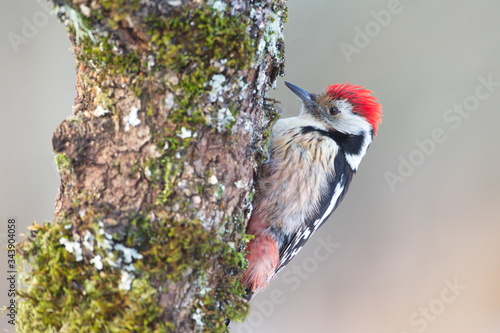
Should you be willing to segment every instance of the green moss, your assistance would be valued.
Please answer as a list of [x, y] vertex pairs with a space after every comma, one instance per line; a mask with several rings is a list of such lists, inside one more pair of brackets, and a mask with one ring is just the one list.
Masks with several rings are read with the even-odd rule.
[[[104, 82], [106, 78], [120, 76], [131, 78], [128, 85], [140, 98], [144, 91], [143, 84], [150, 78], [161, 82], [162, 76], [165, 81], [162, 82], [164, 91], [183, 91], [175, 97], [175, 102], [178, 107], [170, 113], [169, 117], [172, 122], [184, 126], [193, 126], [199, 124], [210, 124], [208, 112], [217, 112], [215, 108], [202, 108], [203, 103], [198, 102], [211, 90], [210, 81], [214, 74], [228, 73], [247, 68], [252, 62], [253, 46], [247, 30], [249, 18], [233, 16], [227, 13], [215, 12], [208, 6], [191, 5], [172, 10], [167, 18], [153, 14], [145, 18], [143, 30], [148, 31], [149, 39], [146, 50], [132, 49], [118, 43], [112, 34], [104, 34], [91, 37], [87, 35], [80, 44], [82, 50], [77, 53], [78, 60], [91, 69], [95, 69], [89, 82]], [[116, 0], [114, 1], [101, 1], [101, 10], [93, 9], [91, 17], [86, 17], [76, 10], [73, 10], [86, 27], [92, 27], [98, 22], [107, 24], [113, 30], [118, 29], [115, 25], [139, 5], [139, 1]], [[178, 73], [175, 83], [168, 81], [171, 76], [165, 73]], [[224, 60], [223, 68], [215, 66], [213, 61]], [[231, 109], [234, 115], [240, 107], [232, 105]], [[150, 57], [154, 53], [154, 65], [150, 65]], [[67, 27], [71, 30], [76, 29], [73, 23]], [[100, 89], [106, 89], [105, 84], [100, 84]], [[155, 112], [148, 112], [149, 116]]]
[[[169, 203], [172, 198], [171, 196], [174, 191], [176, 181], [181, 171], [184, 150], [188, 147], [191, 141], [191, 138], [186, 138], [182, 139], [175, 135], [170, 136], [165, 136], [163, 140], [159, 143], [159, 149], [164, 152], [162, 156], [155, 160], [150, 160], [148, 164], [150, 169], [155, 170], [155, 175], [157, 176], [158, 184], [162, 189], [161, 194], [157, 197], [157, 202], [162, 205]], [[163, 147], [167, 147], [166, 151]]]
[[179, 73], [178, 82], [174, 87], [167, 82], [166, 86], [171, 89], [180, 89], [183, 93], [174, 99], [179, 108], [171, 115], [173, 122], [184, 124], [188, 123], [195, 124], [202, 122], [206, 123], [206, 110], [202, 109], [201, 97], [212, 89], [209, 83], [214, 75], [221, 73], [221, 68], [213, 66], [213, 61], [225, 60], [222, 72], [229, 72], [246, 68], [251, 64], [253, 47], [247, 31], [248, 18], [232, 16], [226, 13], [215, 12], [209, 7], [193, 7], [188, 11], [184, 8], [173, 10], [168, 17], [149, 16], [146, 20], [149, 26], [150, 47], [158, 57], [155, 60], [156, 70], [167, 70]]
[[[123, 290], [119, 288], [122, 271], [105, 263], [100, 271], [89, 262], [90, 258], [99, 255], [103, 258], [107, 257], [106, 251], [97, 245], [92, 253], [73, 237], [70, 225], [47, 223], [33, 228], [32, 239], [21, 243], [19, 252], [22, 263], [30, 266], [31, 271], [22, 274], [22, 283], [27, 288], [19, 292], [23, 300], [19, 305], [17, 323], [19, 332], [42, 332], [51, 331], [74, 332], [164, 332], [167, 325], [159, 320], [162, 310], [155, 300], [156, 290], [152, 288], [147, 277], [138, 275], [133, 281], [129, 290]], [[77, 262], [78, 257], [68, 251], [61, 243], [61, 239], [80, 244], [85, 258]], [[88, 231], [98, 238], [97, 227]]]
[[[114, 49], [114, 43], [109, 36], [101, 36], [95, 43], [90, 40], [86, 40], [82, 43], [83, 51], [78, 53], [78, 60], [84, 63], [92, 69], [98, 69], [98, 72], [93, 73], [98, 81], [102, 80], [106, 77], [120, 76], [133, 77], [132, 74], [138, 75], [144, 68], [144, 64], [139, 53], [135, 52], [126, 52], [122, 50]], [[116, 52], [122, 52], [121, 54]]]
[[59, 172], [66, 172], [70, 170], [71, 170], [73, 160], [67, 156], [63, 153], [57, 153], [55, 156], [55, 162]]
[[[111, 27], [115, 29], [118, 28], [118, 23], [122, 20], [126, 19], [132, 11], [138, 10], [140, 7], [140, 0], [103, 0], [99, 2], [105, 14], [104, 16]], [[93, 13], [99, 15], [99, 12]]]
[[[200, 294], [200, 300], [192, 311], [193, 314], [203, 314], [204, 332], [227, 332], [226, 323], [228, 319], [232, 321], [243, 321], [247, 315], [249, 310], [249, 304], [241, 299], [241, 295], [245, 295], [245, 289], [241, 283], [239, 275], [235, 273], [247, 267], [247, 261], [242, 252], [238, 251], [246, 241], [245, 239], [237, 246], [223, 242], [219, 239], [214, 241], [213, 239], [209, 242], [219, 256], [219, 262], [223, 267], [225, 273], [215, 290], [209, 290]], [[243, 221], [242, 217], [236, 217], [232, 218], [227, 218], [222, 228], [243, 234]]]
[[[152, 281], [175, 281], [188, 279], [190, 284], [197, 287], [199, 300], [191, 310], [193, 314], [198, 312], [204, 315], [201, 319], [205, 326], [204, 332], [226, 332], [226, 320], [240, 320], [245, 317], [248, 311], [248, 304], [240, 298], [245, 292], [237, 273], [246, 265], [246, 261], [241, 252], [222, 241], [222, 237], [215, 237], [203, 227], [200, 221], [193, 220], [176, 223], [169, 221], [162, 221], [151, 226], [149, 242], [151, 246], [144, 253], [144, 259], [137, 264], [138, 270], [150, 272]], [[207, 280], [206, 273], [211, 270], [212, 260], [214, 256], [220, 257], [218, 261], [226, 273], [214, 290], [206, 288]]]
[[[225, 322], [227, 318], [234, 320], [245, 318], [249, 305], [239, 297], [245, 292], [236, 273], [245, 266], [246, 261], [239, 251], [204, 229], [200, 221], [189, 221], [176, 223], [166, 220], [152, 222], [145, 218], [137, 217], [132, 220], [126, 231], [111, 238], [100, 223], [93, 224], [80, 236], [73, 236], [71, 224], [51, 223], [32, 227], [32, 239], [21, 243], [19, 252], [22, 263], [30, 266], [32, 270], [23, 274], [22, 283], [28, 287], [19, 293], [23, 300], [19, 305], [18, 323], [20, 332], [56, 331], [73, 332], [94, 332], [98, 331], [117, 332], [168, 332], [170, 323], [160, 320], [162, 311], [158, 303], [158, 295], [152, 284], [160, 285], [167, 280], [176, 281], [188, 279], [190, 284], [199, 288], [197, 305], [192, 310], [195, 314], [198, 308], [204, 315], [203, 321], [207, 332], [222, 332], [226, 330]], [[139, 251], [142, 257], [133, 261], [134, 268], [129, 273], [133, 278], [129, 290], [120, 286], [124, 269], [128, 264], [116, 244]], [[210, 271], [213, 256], [220, 257], [219, 262], [226, 273], [215, 289], [207, 288], [206, 272]], [[82, 258], [78, 258], [77, 251], [68, 251], [63, 242], [75, 243], [82, 251]], [[98, 256], [102, 259], [102, 269], [93, 261]]]

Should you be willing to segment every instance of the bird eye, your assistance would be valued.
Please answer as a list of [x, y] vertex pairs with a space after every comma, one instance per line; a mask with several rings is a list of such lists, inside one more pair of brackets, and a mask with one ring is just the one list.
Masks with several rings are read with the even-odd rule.
[[334, 116], [340, 113], [340, 111], [336, 106], [332, 106], [329, 110], [330, 114]]

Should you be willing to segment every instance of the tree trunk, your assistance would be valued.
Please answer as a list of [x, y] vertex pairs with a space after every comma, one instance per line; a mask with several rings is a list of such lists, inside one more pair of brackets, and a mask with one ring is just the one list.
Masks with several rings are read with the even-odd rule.
[[77, 65], [76, 99], [73, 114], [58, 127], [53, 136], [53, 145], [61, 178], [54, 222], [32, 226], [31, 238], [20, 245], [21, 260], [31, 268], [25, 271], [17, 324], [20, 332], [56, 331], [65, 332], [222, 332], [227, 330], [225, 321], [245, 318], [249, 304], [241, 298], [244, 291], [240, 282], [240, 274], [246, 263], [243, 252], [245, 241], [244, 233], [253, 195], [253, 172], [260, 159], [266, 158], [264, 146], [271, 119], [276, 115], [272, 104], [265, 104], [264, 94], [283, 71], [282, 25], [287, 12], [282, 0], [253, 1], [233, 0], [196, 1], [178, 0], [53, 0], [59, 17], [68, 29]]

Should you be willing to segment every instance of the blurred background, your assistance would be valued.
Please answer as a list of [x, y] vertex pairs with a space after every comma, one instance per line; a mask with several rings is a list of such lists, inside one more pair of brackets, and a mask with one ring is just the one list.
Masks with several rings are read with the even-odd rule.
[[[363, 162], [344, 201], [330, 219], [270, 286], [252, 300], [252, 311], [245, 324], [232, 324], [232, 332], [246, 332], [433, 333], [500, 333], [500, 120], [500, 3], [496, 1], [441, 1], [437, 2], [402, 0], [366, 1], [289, 0], [289, 22], [285, 26], [286, 54], [286, 74], [269, 96], [282, 101], [283, 116], [295, 116], [298, 109], [296, 97], [282, 84], [284, 79], [312, 92], [320, 92], [329, 84], [348, 81], [372, 89], [384, 107], [384, 117], [378, 135]], [[1, 1], [0, 9], [0, 210], [1, 214], [0, 247], [5, 248], [8, 218], [16, 218], [18, 235], [35, 221], [51, 220], [59, 180], [51, 151], [51, 135], [61, 121], [70, 114], [74, 96], [75, 70], [64, 28], [36, 1]], [[6, 255], [1, 255], [0, 270], [5, 273]], [[4, 305], [8, 298], [2, 287], [0, 300]], [[10, 328], [3, 318], [0, 328]]]

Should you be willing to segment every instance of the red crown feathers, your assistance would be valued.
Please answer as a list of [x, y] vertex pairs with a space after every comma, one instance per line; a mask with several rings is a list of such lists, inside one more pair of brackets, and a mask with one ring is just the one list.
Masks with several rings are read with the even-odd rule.
[[353, 107], [353, 111], [364, 117], [372, 126], [374, 134], [375, 136], [380, 122], [381, 122], [382, 112], [382, 107], [378, 102], [377, 98], [371, 95], [373, 92], [361, 86], [354, 85], [349, 83], [344, 83], [342, 84], [335, 84], [328, 86], [326, 90], [328, 95], [333, 99], [344, 99], [349, 101]]

